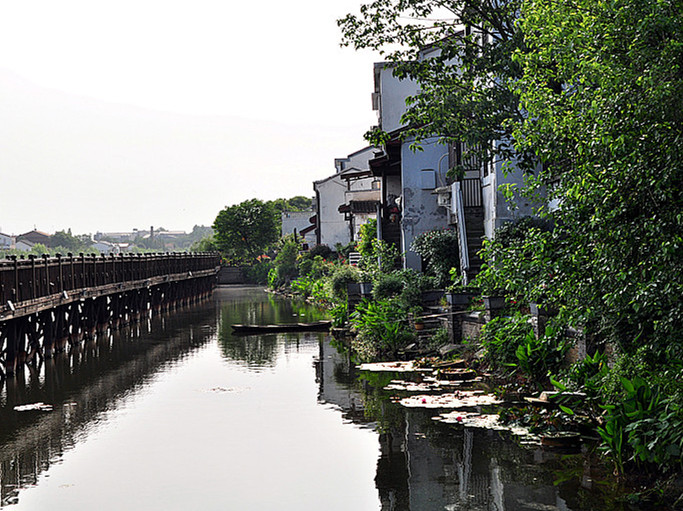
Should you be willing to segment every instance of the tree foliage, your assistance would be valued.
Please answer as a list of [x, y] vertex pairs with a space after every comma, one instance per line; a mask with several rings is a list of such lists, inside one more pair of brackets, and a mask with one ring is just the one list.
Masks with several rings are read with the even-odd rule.
[[683, 190], [680, 185], [683, 180], [683, 8], [679, 2], [627, 0], [612, 2], [577, 1], [570, 6], [565, 2], [527, 0], [523, 5], [521, 23], [528, 49], [514, 55], [525, 74], [514, 85], [529, 116], [516, 130], [519, 143], [534, 152], [545, 165], [536, 184], [552, 184], [550, 198], [561, 202], [560, 208], [550, 214], [557, 224], [548, 248], [561, 257], [554, 257], [556, 299], [581, 313], [583, 321], [597, 321], [601, 336], [617, 343], [627, 353], [633, 353], [645, 339], [680, 359], [683, 353], [683, 312], [680, 297], [683, 293]]
[[269, 202], [277, 212], [281, 213], [285, 211], [307, 211], [312, 209], [312, 200], [310, 197], [300, 196], [296, 196], [288, 199], [279, 198]]
[[252, 199], [224, 208], [217, 216], [213, 225], [216, 246], [229, 258], [251, 262], [261, 255], [278, 240], [280, 220], [279, 215], [275, 210], [272, 205], [256, 199]]
[[83, 238], [89, 239], [89, 236], [80, 235], [76, 236], [72, 235], [70, 228], [68, 231], [57, 231], [50, 237], [49, 242], [50, 247], [54, 248], [61, 247], [68, 252], [77, 253], [85, 251], [89, 247], [90, 243]]
[[[377, 0], [361, 6], [359, 15], [350, 14], [338, 21], [343, 35], [343, 44], [357, 49], [368, 48], [378, 51], [390, 64], [396, 78], [417, 80], [420, 92], [408, 99], [408, 109], [403, 119], [407, 126], [403, 136], [419, 140], [436, 135], [447, 141], [466, 141], [470, 156], [488, 159], [492, 157], [508, 159], [514, 155], [512, 140], [514, 126], [524, 118], [518, 103], [518, 93], [508, 87], [509, 80], [521, 77], [521, 67], [512, 58], [515, 51], [521, 47], [523, 40], [516, 24], [516, 16], [522, 0], [506, 0], [495, 2], [487, 0]], [[386, 139], [386, 133], [367, 133], [367, 138], [376, 142]], [[489, 143], [494, 140], [508, 141], [493, 147]], [[431, 50], [428, 58], [423, 58], [426, 50]]]
[[[375, 0], [340, 21], [345, 45], [382, 50], [397, 76], [416, 79], [421, 92], [409, 101], [407, 134], [420, 138], [430, 134], [480, 147], [490, 140], [499, 140], [497, 157], [511, 159], [530, 171], [526, 193], [548, 197], [537, 213], [547, 221], [542, 225], [522, 224], [513, 237], [489, 240], [483, 253], [485, 264], [478, 284], [487, 292], [500, 292], [547, 304], [560, 311], [557, 325], [577, 327], [599, 343], [616, 347], [619, 359], [611, 372], [621, 378], [643, 377], [643, 386], [661, 391], [678, 424], [683, 415], [677, 383], [683, 358], [683, 184], [683, 4], [678, 0], [533, 0]], [[632, 454], [652, 430], [645, 419], [624, 427], [639, 437], [629, 443]], [[430, 45], [441, 53], [428, 59], [419, 58]], [[622, 388], [602, 398], [618, 400]], [[665, 463], [680, 464], [680, 452]]]

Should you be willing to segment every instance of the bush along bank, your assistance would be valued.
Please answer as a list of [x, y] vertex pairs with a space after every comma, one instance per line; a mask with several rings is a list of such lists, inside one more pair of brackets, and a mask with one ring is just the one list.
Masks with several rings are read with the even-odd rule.
[[[683, 370], [680, 322], [683, 312], [681, 303], [672, 299], [678, 284], [667, 286], [657, 280], [661, 275], [646, 270], [643, 262], [639, 263], [639, 274], [624, 270], [620, 278], [614, 279], [619, 267], [606, 268], [607, 262], [596, 248], [592, 255], [595, 260], [588, 261], [577, 247], [580, 242], [568, 229], [548, 214], [543, 220], [524, 218], [499, 228], [494, 239], [486, 241], [481, 255], [485, 264], [474, 282], [484, 293], [506, 297], [507, 311], [483, 326], [481, 336], [485, 361], [493, 371], [518, 381], [522, 386], [555, 391], [554, 398], [565, 421], [572, 424], [588, 423], [601, 439], [601, 450], [617, 474], [625, 480], [641, 480], [653, 495], [660, 492], [662, 481], [671, 483], [680, 496], [683, 443]], [[653, 301], [657, 295], [661, 298], [658, 306]], [[647, 279], [655, 276], [657, 281], [648, 283]]]

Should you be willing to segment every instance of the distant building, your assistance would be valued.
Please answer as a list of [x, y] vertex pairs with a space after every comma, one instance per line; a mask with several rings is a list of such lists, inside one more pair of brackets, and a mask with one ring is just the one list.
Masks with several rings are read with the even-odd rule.
[[377, 217], [382, 193], [380, 180], [374, 177], [368, 167], [368, 162], [374, 155], [376, 149], [368, 147], [351, 154], [346, 158], [335, 159], [336, 174], [313, 183], [316, 194], [316, 207], [317, 243], [334, 247], [338, 244], [345, 245], [358, 239], [358, 232], [361, 226], [370, 219]]
[[120, 250], [115, 243], [110, 242], [106, 241], [97, 241], [90, 246], [102, 254], [119, 253]]
[[310, 246], [316, 244], [315, 223], [315, 216], [313, 211], [285, 211], [281, 213], [282, 224], [281, 233], [282, 236], [295, 234]]
[[36, 230], [33, 230], [26, 233], [17, 236], [17, 242], [21, 240], [31, 242], [29, 243], [35, 244], [39, 243], [49, 247], [50, 235], [44, 232]]
[[16, 242], [14, 247], [16, 250], [23, 251], [27, 252], [31, 250], [35, 244], [26, 239], [18, 239]]
[[12, 236], [2, 233], [0, 233], [0, 249], [8, 249], [12, 248], [13, 245], [15, 240]]

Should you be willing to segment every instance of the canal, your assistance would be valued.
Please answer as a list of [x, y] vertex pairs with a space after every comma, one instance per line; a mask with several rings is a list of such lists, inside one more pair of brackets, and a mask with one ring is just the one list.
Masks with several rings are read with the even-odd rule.
[[378, 375], [359, 375], [346, 356], [336, 351], [327, 335], [314, 333], [237, 336], [232, 333], [231, 324], [312, 321], [321, 315], [317, 310], [246, 287], [218, 289], [212, 301], [128, 328], [83, 345], [77, 352], [61, 355], [4, 383], [0, 397], [0, 474], [2, 507], [11, 510], [350, 510], [483, 510], [487, 511], [625, 509], [614, 503], [608, 486], [595, 484], [587, 457], [520, 446], [503, 433], [436, 423], [427, 410], [405, 409], [386, 398]]

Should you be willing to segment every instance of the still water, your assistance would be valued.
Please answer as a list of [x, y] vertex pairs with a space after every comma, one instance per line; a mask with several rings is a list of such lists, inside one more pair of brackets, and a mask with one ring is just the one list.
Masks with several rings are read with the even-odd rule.
[[[614, 509], [607, 498], [596, 498], [589, 468], [582, 456], [568, 456], [520, 447], [497, 432], [466, 429], [435, 423], [426, 410], [405, 410], [386, 399], [377, 376], [359, 377], [346, 357], [336, 351], [324, 334], [232, 335], [231, 324], [315, 321], [320, 313], [308, 306], [296, 305], [253, 288], [218, 288], [214, 301], [159, 318], [87, 344], [77, 353], [63, 354], [3, 385], [0, 396], [0, 474], [2, 507], [11, 510], [407, 510], [485, 510], [490, 511]], [[14, 411], [15, 406], [39, 402], [53, 405], [52, 411]]]

